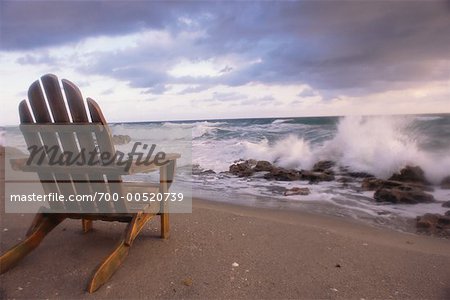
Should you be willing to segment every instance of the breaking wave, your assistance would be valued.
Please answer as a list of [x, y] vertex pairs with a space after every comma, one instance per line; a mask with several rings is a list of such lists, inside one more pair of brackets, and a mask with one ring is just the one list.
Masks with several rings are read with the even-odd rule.
[[341, 166], [349, 167], [351, 170], [367, 172], [381, 178], [386, 178], [407, 165], [418, 165], [423, 168], [428, 179], [433, 182], [437, 183], [450, 172], [450, 151], [431, 151], [420, 146], [426, 142], [427, 138], [414, 123], [414, 119], [409, 117], [342, 117], [339, 122], [333, 137], [321, 143], [311, 143], [301, 135], [292, 134], [270, 143], [266, 138], [256, 143], [245, 142], [245, 158], [251, 158], [269, 161], [281, 166], [290, 168], [309, 169], [316, 162], [320, 160], [333, 160]]

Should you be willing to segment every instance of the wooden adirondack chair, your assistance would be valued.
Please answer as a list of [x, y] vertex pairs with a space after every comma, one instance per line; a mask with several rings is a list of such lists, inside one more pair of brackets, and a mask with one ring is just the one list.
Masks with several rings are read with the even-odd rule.
[[[151, 218], [156, 215], [160, 215], [161, 231], [161, 238], [169, 238], [169, 215], [163, 202], [155, 202], [128, 209], [126, 201], [119, 200], [97, 208], [92, 204], [63, 203], [51, 204], [51, 209], [63, 209], [68, 208], [72, 211], [78, 208], [73, 206], [79, 205], [79, 212], [61, 213], [53, 213], [44, 209], [36, 215], [26, 235], [26, 239], [9, 250], [0, 257], [0, 269], [2, 274], [11, 268], [40, 244], [44, 237], [54, 228], [65, 219], [81, 219], [83, 232], [87, 232], [92, 229], [93, 220], [124, 222], [128, 224], [116, 248], [99, 265], [88, 285], [88, 290], [91, 294], [107, 281], [119, 267], [127, 255], [133, 241]], [[110, 133], [96, 141], [94, 134], [69, 134], [48, 131], [44, 133], [39, 133], [39, 125], [74, 124], [99, 124], [103, 126], [108, 126], [98, 105], [93, 99], [87, 98], [87, 109], [79, 90], [74, 84], [67, 80], [62, 80], [62, 89], [56, 75], [49, 74], [41, 77], [41, 83], [37, 80], [30, 87], [28, 92], [29, 106], [24, 99], [19, 106], [21, 124], [36, 125], [37, 130], [22, 130], [27, 145], [58, 144], [62, 145], [63, 150], [77, 151], [78, 146], [97, 147], [100, 151], [115, 152]], [[118, 193], [122, 195], [131, 192], [153, 193], [158, 192], [164, 193], [168, 191], [174, 176], [176, 159], [181, 156], [177, 154], [167, 154], [166, 159], [170, 162], [162, 166], [152, 165], [133, 166], [128, 170], [128, 174], [158, 170], [160, 174], [160, 182], [156, 184], [129, 182], [123, 181], [121, 176], [110, 172], [103, 172], [101, 165], [88, 170], [68, 171], [61, 172], [42, 169], [36, 169], [45, 193], [49, 193], [64, 189], [66, 194], [86, 194], [93, 191]], [[67, 101], [67, 108], [64, 100], [63, 92]], [[16, 160], [14, 164], [21, 165]], [[51, 176], [54, 180], [47, 180]], [[73, 184], [62, 184], [68, 182]]]

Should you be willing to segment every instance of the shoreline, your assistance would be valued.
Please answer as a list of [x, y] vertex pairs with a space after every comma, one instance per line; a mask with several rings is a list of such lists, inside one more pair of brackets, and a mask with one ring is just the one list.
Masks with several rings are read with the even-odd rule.
[[[407, 165], [399, 171], [384, 179], [365, 172], [351, 171], [333, 161], [324, 160], [318, 161], [311, 169], [289, 169], [278, 166], [268, 161], [259, 161], [254, 159], [236, 161], [229, 167], [229, 171], [216, 173], [212, 170], [203, 170], [194, 175], [203, 176], [208, 183], [208, 176], [217, 180], [230, 180], [229, 187], [233, 191], [233, 185], [237, 186], [246, 184], [250, 191], [230, 194], [231, 198], [239, 199], [237, 204], [257, 207], [261, 206], [278, 207], [315, 213], [322, 215], [351, 218], [376, 227], [380, 226], [402, 231], [415, 233], [419, 232], [439, 236], [449, 237], [448, 216], [450, 212], [447, 207], [450, 203], [447, 199], [450, 181], [450, 176], [445, 177], [439, 185], [434, 185], [429, 182], [420, 166]], [[221, 195], [219, 191], [214, 191], [214, 186], [210, 185], [211, 192], [203, 188], [208, 198], [227, 203], [229, 197]], [[229, 186], [223, 185], [222, 189]]]
[[[314, 228], [325, 230], [338, 234], [360, 239], [368, 239], [366, 234], [372, 234], [372, 238], [383, 237], [377, 242], [390, 243], [397, 246], [404, 246], [397, 240], [407, 238], [421, 240], [421, 239], [430, 240], [439, 240], [450, 246], [450, 240], [443, 237], [415, 232], [402, 231], [402, 230], [377, 224], [373, 224], [362, 221], [358, 219], [346, 218], [334, 215], [326, 215], [299, 209], [280, 208], [268, 207], [261, 207], [223, 202], [202, 198], [193, 198], [194, 206], [206, 209], [225, 212], [237, 215], [248, 216], [275, 222]], [[450, 248], [445, 251], [438, 251], [439, 254], [450, 254]]]

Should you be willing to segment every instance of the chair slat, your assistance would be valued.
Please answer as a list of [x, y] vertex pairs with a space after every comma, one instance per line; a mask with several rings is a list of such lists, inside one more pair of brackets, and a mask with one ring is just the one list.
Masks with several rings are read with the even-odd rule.
[[[44, 123], [52, 122], [50, 112], [48, 111], [44, 96], [40, 86], [39, 81], [35, 81], [31, 86], [28, 92], [29, 100], [31, 108], [35, 118], [36, 123], [46, 122]], [[68, 184], [58, 185], [57, 181], [61, 180], [65, 182], [71, 180], [70, 175], [63, 173], [53, 173], [54, 177], [58, 186], [60, 192], [64, 195], [74, 195], [75, 193], [74, 187]], [[59, 145], [58, 136], [54, 133], [39, 133], [42, 138], [43, 144], [49, 147], [56, 147], [57, 151], [55, 153], [59, 156], [62, 152]], [[78, 203], [74, 202], [65, 202], [64, 205], [71, 211], [79, 211]]]
[[[67, 80], [62, 80], [64, 90], [73, 121], [77, 123], [84, 123], [89, 124], [89, 120], [88, 117], [81, 93], [77, 87], [71, 82]], [[103, 175], [98, 173], [89, 173], [88, 177], [91, 182], [91, 187], [93, 191], [105, 193], [108, 192], [106, 184], [104, 181]], [[77, 132], [77, 135], [80, 147], [91, 150], [95, 150], [95, 144], [92, 133]], [[97, 203], [98, 209], [102, 212], [111, 212], [112, 208], [109, 202], [101, 201]], [[94, 158], [100, 162], [100, 158], [97, 153]]]
[[[58, 189], [56, 184], [54, 181], [53, 173], [38, 171], [37, 174], [42, 183], [43, 188], [45, 193], [58, 193]], [[22, 100], [19, 106], [19, 114], [20, 120], [22, 124], [33, 124], [34, 122], [30, 111], [27, 104], [26, 100]], [[28, 147], [33, 146], [41, 147], [43, 146], [38, 133], [22, 132], [24, 136], [25, 141]], [[58, 210], [58, 209], [62, 209], [64, 203], [58, 202], [49, 202], [50, 208]], [[45, 157], [44, 161], [46, 164], [47, 160]]]
[[33, 113], [34, 117], [35, 117], [36, 123], [47, 122], [52, 122], [50, 114], [46, 107], [46, 104], [44, 96], [42, 91], [40, 85], [39, 81], [35, 81], [30, 87], [28, 91], [28, 96]]
[[72, 117], [74, 123], [78, 122], [81, 123], [85, 122], [88, 123], [89, 121], [88, 117], [82, 96], [80, 91], [77, 86], [76, 86], [71, 82], [69, 80], [63, 79], [62, 82], [68, 104]]
[[[98, 145], [101, 152], [108, 152], [115, 155], [115, 149], [112, 140], [111, 135], [108, 131], [106, 134], [100, 134], [96, 133]], [[87, 101], [89, 111], [93, 122], [98, 122], [106, 126], [107, 126], [107, 123], [100, 108], [94, 99], [88, 98]], [[123, 188], [121, 184], [116, 182], [121, 182], [121, 176], [115, 175], [109, 175], [106, 178], [108, 183], [110, 181], [114, 183], [108, 184], [110, 193], [118, 193], [119, 195], [123, 195]], [[121, 212], [126, 211], [126, 204], [122, 201], [115, 201], [114, 204], [115, 210]]]
[[[41, 77], [41, 81], [48, 101], [50, 110], [53, 116], [54, 122], [71, 124], [71, 122], [68, 111], [67, 111], [58, 78], [52, 74], [48, 74]], [[76, 193], [82, 195], [86, 195], [91, 194], [91, 191], [87, 174], [76, 174], [70, 173], [70, 175], [75, 182], [73, 183]], [[71, 133], [58, 132], [58, 134], [64, 151], [69, 151], [76, 156], [80, 153], [76, 141], [75, 136]], [[91, 212], [94, 210], [95, 206], [94, 202], [80, 202], [79, 205], [82, 211]], [[81, 181], [86, 183], [78, 183]]]
[[70, 119], [66, 108], [60, 86], [58, 80], [56, 76], [52, 74], [48, 74], [41, 77], [41, 81], [45, 92], [51, 113], [53, 117], [55, 123], [70, 123]]

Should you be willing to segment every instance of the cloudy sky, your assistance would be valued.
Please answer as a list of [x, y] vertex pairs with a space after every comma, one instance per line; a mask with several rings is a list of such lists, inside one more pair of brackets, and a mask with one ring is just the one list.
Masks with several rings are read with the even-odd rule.
[[281, 2], [148, 2], [141, 1], [77, 2], [15, 2], [1, 1], [0, 5], [1, 125], [18, 123], [17, 104], [24, 98], [31, 83], [45, 73], [53, 73], [77, 83], [85, 97], [92, 97], [98, 101], [109, 121], [131, 121], [328, 115], [450, 112], [450, 5], [448, 1], [323, 1]]

